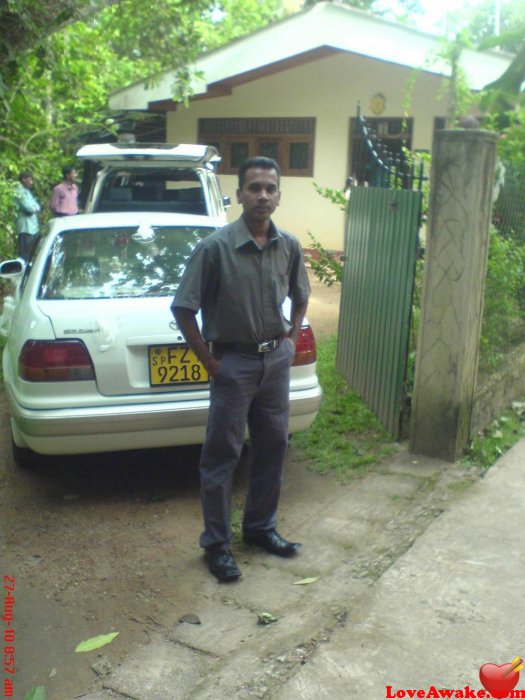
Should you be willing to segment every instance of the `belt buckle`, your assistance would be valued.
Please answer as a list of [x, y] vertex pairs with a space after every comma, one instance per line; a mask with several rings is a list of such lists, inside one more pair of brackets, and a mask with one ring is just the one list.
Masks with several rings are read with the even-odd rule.
[[257, 349], [258, 352], [268, 352], [276, 348], [276, 341], [274, 340], [267, 340], [269, 341], [264, 341], [258, 344]]

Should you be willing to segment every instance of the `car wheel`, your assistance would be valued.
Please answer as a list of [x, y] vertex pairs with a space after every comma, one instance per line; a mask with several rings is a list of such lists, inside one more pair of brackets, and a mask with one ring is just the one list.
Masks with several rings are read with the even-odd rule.
[[12, 452], [14, 460], [19, 467], [25, 469], [35, 469], [42, 463], [41, 456], [29, 448], [23, 448], [18, 446], [12, 441]]

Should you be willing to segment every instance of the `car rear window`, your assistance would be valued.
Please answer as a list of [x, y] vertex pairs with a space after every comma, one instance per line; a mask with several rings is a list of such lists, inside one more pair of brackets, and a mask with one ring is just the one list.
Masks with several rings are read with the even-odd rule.
[[61, 299], [129, 298], [173, 296], [176, 290], [188, 259], [199, 241], [213, 231], [213, 227], [155, 226], [115, 227], [63, 231], [57, 235], [49, 252], [38, 294], [39, 299]]
[[201, 215], [206, 214], [206, 205], [202, 183], [197, 172], [190, 169], [168, 168], [124, 168], [110, 171], [105, 177], [102, 188], [93, 208], [94, 212], [153, 212], [184, 213]]

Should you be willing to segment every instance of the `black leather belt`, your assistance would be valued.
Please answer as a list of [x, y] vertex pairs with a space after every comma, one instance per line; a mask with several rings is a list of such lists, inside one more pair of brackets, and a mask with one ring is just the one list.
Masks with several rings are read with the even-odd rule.
[[278, 347], [283, 340], [283, 336], [268, 340], [258, 343], [226, 343], [214, 342], [212, 347], [222, 350], [235, 350], [235, 351], [253, 354], [264, 353], [272, 351]]

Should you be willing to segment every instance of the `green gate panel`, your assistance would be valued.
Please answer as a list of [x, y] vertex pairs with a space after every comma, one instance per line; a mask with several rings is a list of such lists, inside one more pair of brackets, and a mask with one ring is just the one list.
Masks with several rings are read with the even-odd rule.
[[357, 391], [389, 432], [396, 438], [400, 437], [402, 403], [407, 360], [409, 332], [421, 203], [421, 193], [409, 190], [393, 190], [360, 187], [352, 189], [345, 241], [345, 261], [342, 283], [336, 367], [353, 389]]

